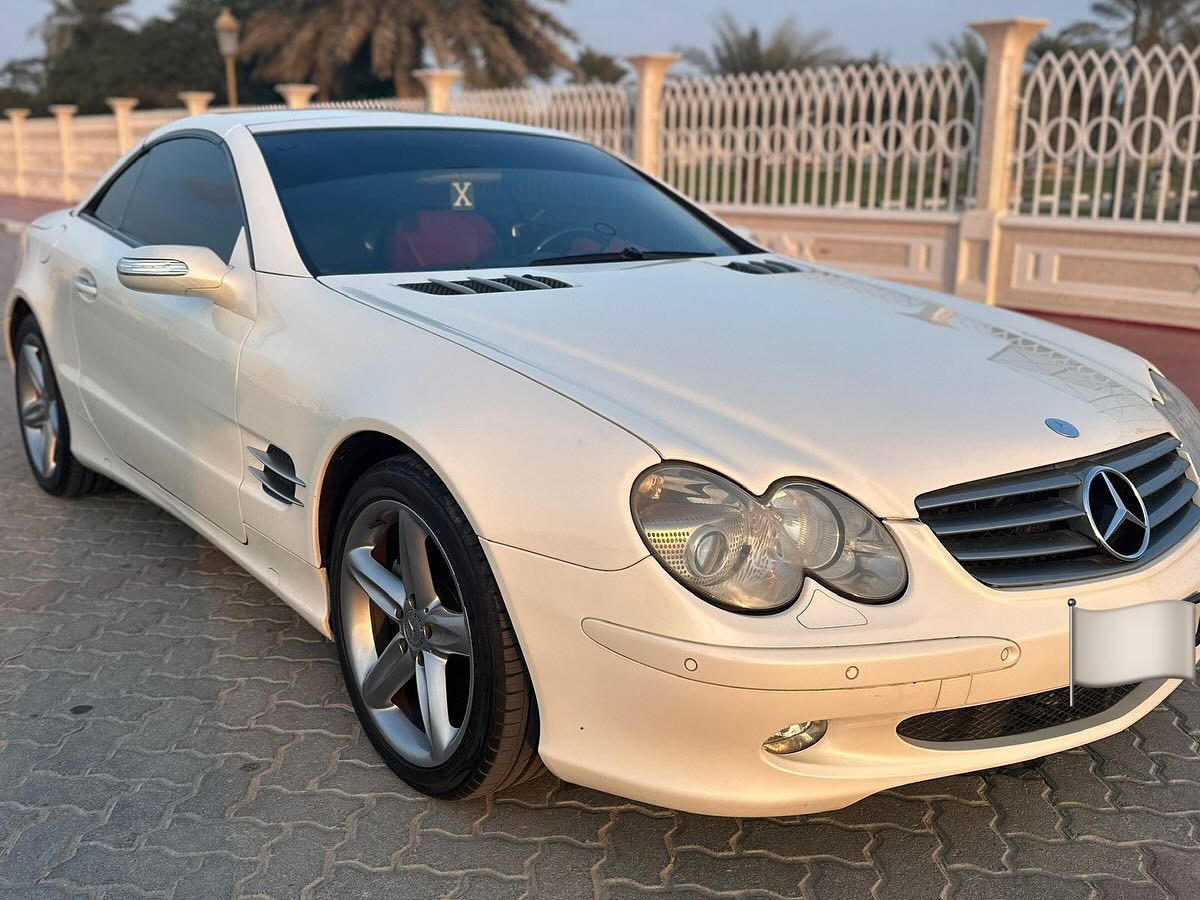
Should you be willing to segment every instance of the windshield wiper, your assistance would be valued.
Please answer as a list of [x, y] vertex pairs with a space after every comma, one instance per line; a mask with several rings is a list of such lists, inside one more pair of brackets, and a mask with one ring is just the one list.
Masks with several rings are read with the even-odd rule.
[[634, 261], [680, 258], [713, 257], [715, 253], [703, 251], [665, 250], [641, 250], [631, 246], [614, 252], [593, 253], [547, 257], [533, 260], [529, 265], [553, 265], [577, 263], [592, 263]]

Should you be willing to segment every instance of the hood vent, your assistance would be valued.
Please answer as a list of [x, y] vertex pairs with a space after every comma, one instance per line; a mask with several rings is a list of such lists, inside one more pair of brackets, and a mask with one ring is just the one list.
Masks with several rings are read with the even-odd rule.
[[724, 267], [742, 273], [759, 275], [797, 273], [803, 271], [800, 267], [774, 259], [763, 259], [759, 260], [743, 260], [730, 263]]
[[542, 275], [514, 275], [510, 274], [497, 278], [474, 277], [458, 281], [447, 281], [439, 279], [396, 285], [411, 290], [436, 295], [474, 294], [487, 293], [570, 288], [574, 286], [568, 282]]

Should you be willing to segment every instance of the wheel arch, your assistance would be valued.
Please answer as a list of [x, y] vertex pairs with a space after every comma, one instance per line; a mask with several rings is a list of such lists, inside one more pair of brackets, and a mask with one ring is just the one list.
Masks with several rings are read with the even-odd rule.
[[391, 457], [415, 452], [409, 445], [393, 435], [374, 430], [360, 430], [345, 437], [328, 458], [320, 478], [315, 510], [318, 563], [319, 567], [327, 567], [331, 558], [333, 537], [339, 512], [354, 483], [373, 466]]
[[7, 316], [5, 334], [5, 348], [10, 364], [15, 367], [16, 349], [16, 338], [18, 330], [25, 319], [34, 316], [33, 308], [22, 294], [17, 294], [9, 305]]

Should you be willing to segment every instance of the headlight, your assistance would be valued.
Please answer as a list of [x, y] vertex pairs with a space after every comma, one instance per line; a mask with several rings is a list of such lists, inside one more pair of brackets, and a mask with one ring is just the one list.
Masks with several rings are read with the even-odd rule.
[[1190, 399], [1176, 386], [1163, 376], [1152, 370], [1151, 375], [1155, 387], [1161, 398], [1161, 402], [1156, 404], [1182, 443], [1184, 452], [1188, 454], [1199, 472], [1200, 470], [1200, 413]]
[[684, 585], [703, 598], [721, 607], [740, 612], [773, 612], [787, 606], [798, 597], [806, 574], [854, 600], [869, 603], [887, 602], [902, 593], [908, 577], [902, 555], [884, 525], [856, 502], [824, 485], [798, 480], [781, 483], [760, 500], [725, 478], [694, 466], [668, 464], [646, 471], [633, 491], [633, 514], [640, 533], [653, 554]]

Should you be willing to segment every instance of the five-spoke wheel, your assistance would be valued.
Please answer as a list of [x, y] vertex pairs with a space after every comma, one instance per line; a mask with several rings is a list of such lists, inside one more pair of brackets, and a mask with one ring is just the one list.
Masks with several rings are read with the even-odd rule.
[[531, 686], [499, 591], [477, 538], [448, 490], [422, 461], [409, 454], [388, 460], [371, 469], [355, 484], [341, 508], [331, 577], [332, 599], [331, 621], [350, 694], [364, 729], [386, 762], [411, 785], [434, 796], [464, 797], [493, 791], [529, 777], [541, 769], [535, 752], [537, 719]]
[[341, 622], [354, 677], [373, 718], [401, 754], [414, 764], [428, 766], [444, 762], [462, 737], [462, 723], [471, 700], [471, 644], [469, 624], [462, 608], [461, 593], [442, 549], [424, 521], [412, 509], [395, 500], [377, 500], [361, 510], [349, 531], [342, 574]]

